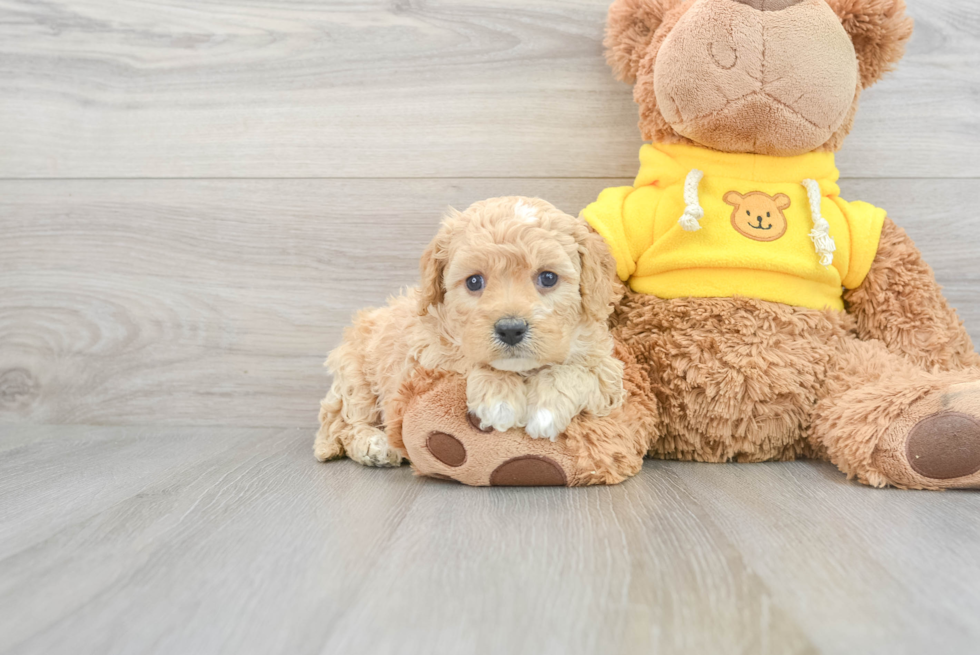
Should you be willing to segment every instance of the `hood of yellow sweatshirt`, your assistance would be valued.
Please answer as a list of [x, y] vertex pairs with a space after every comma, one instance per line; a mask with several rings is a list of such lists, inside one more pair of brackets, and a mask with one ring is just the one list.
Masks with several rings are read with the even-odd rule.
[[671, 185], [682, 180], [693, 170], [703, 171], [707, 176], [717, 176], [761, 183], [799, 183], [806, 179], [814, 179], [819, 183], [823, 194], [836, 196], [840, 191], [836, 184], [839, 178], [834, 153], [818, 152], [790, 157], [781, 157], [751, 154], [727, 153], [692, 145], [666, 144], [646, 144], [640, 150], [640, 169], [633, 186], [638, 188], [655, 184], [662, 187]]

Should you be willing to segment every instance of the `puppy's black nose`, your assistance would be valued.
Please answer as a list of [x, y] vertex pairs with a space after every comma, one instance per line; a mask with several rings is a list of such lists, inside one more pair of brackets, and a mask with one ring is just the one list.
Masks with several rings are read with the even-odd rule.
[[521, 342], [525, 337], [528, 329], [528, 325], [526, 321], [522, 319], [507, 318], [497, 321], [494, 326], [496, 337], [502, 342], [508, 345], [513, 346]]

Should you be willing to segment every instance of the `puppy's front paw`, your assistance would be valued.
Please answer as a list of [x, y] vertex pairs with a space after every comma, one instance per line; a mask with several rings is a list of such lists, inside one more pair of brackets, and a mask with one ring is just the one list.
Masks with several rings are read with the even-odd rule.
[[504, 432], [520, 424], [526, 409], [526, 391], [521, 377], [510, 373], [503, 373], [487, 369], [476, 369], [467, 376], [467, 408], [479, 419], [481, 430], [492, 428], [497, 431]]
[[382, 431], [371, 427], [357, 432], [346, 448], [348, 457], [352, 460], [362, 465], [372, 467], [396, 467], [401, 465], [403, 458], [388, 444], [387, 435]]
[[480, 423], [480, 428], [485, 430], [492, 428], [497, 431], [504, 432], [511, 429], [517, 424], [518, 412], [513, 406], [503, 401], [484, 405], [479, 405], [472, 410]]
[[532, 408], [529, 412], [529, 417], [524, 431], [532, 438], [537, 439], [548, 439], [554, 442], [560, 434], [567, 428], [567, 422], [562, 426], [557, 419], [554, 412], [548, 409], [547, 408]]

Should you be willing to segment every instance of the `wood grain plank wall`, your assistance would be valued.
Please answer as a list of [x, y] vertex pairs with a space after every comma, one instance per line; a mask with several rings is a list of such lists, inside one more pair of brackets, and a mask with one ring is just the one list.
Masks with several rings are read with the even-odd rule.
[[[636, 112], [629, 89], [613, 80], [602, 59], [601, 36], [607, 0], [325, 2], [298, 0], [270, 3], [228, 0], [111, 3], [106, 0], [0, 0], [0, 422], [273, 426], [311, 426], [328, 378], [319, 365], [352, 313], [415, 281], [418, 257], [445, 208], [496, 195], [538, 195], [574, 214], [608, 185], [628, 183], [636, 168]], [[867, 94], [854, 132], [840, 157], [846, 197], [886, 206], [922, 247], [976, 340], [980, 338], [979, 231], [971, 208], [980, 188], [980, 6], [971, 0], [908, 1], [918, 29], [900, 69]]]
[[[628, 177], [635, 174], [636, 114], [629, 87], [615, 82], [603, 62], [601, 40], [607, 0], [441, 0], [327, 1], [182, 0], [119, 3], [106, 0], [1, 0], [0, 11], [0, 176], [11, 178], [284, 177]], [[894, 74], [865, 94], [857, 126], [840, 157], [844, 171], [858, 177], [977, 177], [980, 170], [980, 10], [976, 0], [908, 0], [918, 28], [904, 62]]]
[[[465, 206], [484, 197], [511, 193], [549, 197], [568, 212], [576, 212], [604, 188], [627, 180], [496, 180], [308, 180], [0, 181], [0, 213], [4, 238], [0, 242], [0, 421], [111, 424], [302, 426], [314, 424], [317, 402], [328, 382], [320, 364], [357, 308], [380, 303], [417, 279], [418, 259], [447, 205]], [[909, 230], [934, 266], [950, 297], [980, 343], [980, 269], [975, 265], [978, 239], [973, 216], [961, 209], [980, 194], [980, 180], [844, 180], [848, 196], [894, 208], [892, 215]]]

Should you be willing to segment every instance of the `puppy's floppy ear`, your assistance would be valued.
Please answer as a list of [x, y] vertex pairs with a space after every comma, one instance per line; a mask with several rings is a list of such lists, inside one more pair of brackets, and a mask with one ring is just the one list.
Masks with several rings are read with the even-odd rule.
[[617, 300], [616, 287], [616, 263], [603, 238], [588, 226], [583, 224], [577, 229], [576, 236], [581, 262], [580, 293], [584, 314], [597, 322], [605, 323], [613, 309], [612, 304]]
[[654, 34], [661, 24], [666, 12], [684, 0], [615, 0], [609, 10], [604, 42], [606, 50], [606, 59], [618, 80], [630, 83], [635, 81], [640, 64], [652, 41]]
[[906, 44], [912, 35], [913, 21], [906, 13], [905, 0], [826, 0], [830, 6], [839, 17], [845, 30], [851, 38], [859, 61], [859, 70], [862, 89], [871, 86], [894, 67], [904, 54]]
[[420, 281], [418, 312], [421, 317], [428, 314], [430, 306], [442, 303], [445, 296], [444, 275], [449, 256], [449, 248], [455, 223], [459, 218], [460, 214], [454, 209], [450, 209], [450, 213], [444, 220], [436, 236], [425, 250], [420, 261], [421, 283]]

